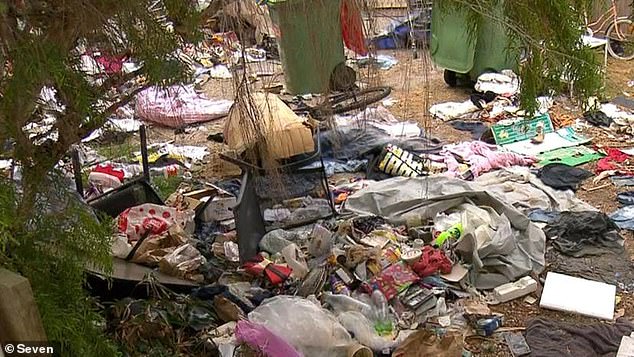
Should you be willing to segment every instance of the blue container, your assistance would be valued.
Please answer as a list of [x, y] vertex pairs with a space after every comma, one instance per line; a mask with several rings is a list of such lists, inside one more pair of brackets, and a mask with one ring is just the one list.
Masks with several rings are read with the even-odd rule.
[[409, 37], [411, 29], [409, 25], [405, 23], [398, 26], [393, 30], [393, 34], [398, 38], [405, 40]]
[[394, 37], [390, 35], [384, 35], [373, 39], [372, 42], [375, 48], [384, 50], [385, 49], [395, 49], [403, 47], [403, 41]]

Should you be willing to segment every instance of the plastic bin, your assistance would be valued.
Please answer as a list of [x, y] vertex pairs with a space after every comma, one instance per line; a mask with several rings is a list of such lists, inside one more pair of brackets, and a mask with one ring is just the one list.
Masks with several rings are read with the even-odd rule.
[[280, 55], [284, 70], [287, 90], [293, 95], [328, 92], [330, 76], [336, 66], [340, 63], [345, 62], [340, 16], [341, 0], [269, 0], [268, 4], [280, 51]]
[[[436, 65], [445, 69], [445, 81], [452, 86], [456, 85], [457, 75], [464, 75], [475, 81], [479, 75], [486, 72], [495, 72], [505, 69], [517, 70], [519, 59], [519, 52], [512, 49], [510, 38], [502, 25], [489, 17], [483, 17], [473, 37], [469, 31], [468, 10], [457, 10], [453, 8], [435, 6], [432, 11], [431, 42], [431, 52], [432, 58]], [[493, 10], [493, 16], [501, 17], [503, 9], [502, 1], [499, 7]]]

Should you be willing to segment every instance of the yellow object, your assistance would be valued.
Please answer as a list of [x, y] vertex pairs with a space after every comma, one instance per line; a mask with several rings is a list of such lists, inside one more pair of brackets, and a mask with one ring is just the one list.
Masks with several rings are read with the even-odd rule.
[[231, 110], [224, 131], [225, 140], [231, 149], [240, 152], [256, 145], [265, 152], [266, 158], [275, 159], [289, 158], [296, 155], [313, 152], [315, 148], [312, 131], [306, 124], [304, 120], [297, 115], [283, 102], [276, 95], [264, 93], [253, 93], [251, 100], [238, 101]]

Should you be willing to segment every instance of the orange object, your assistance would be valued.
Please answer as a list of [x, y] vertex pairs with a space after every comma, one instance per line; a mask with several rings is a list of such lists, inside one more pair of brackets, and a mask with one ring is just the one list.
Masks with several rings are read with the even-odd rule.
[[335, 199], [335, 203], [338, 204], [340, 204], [346, 201], [349, 195], [348, 193], [340, 193]]

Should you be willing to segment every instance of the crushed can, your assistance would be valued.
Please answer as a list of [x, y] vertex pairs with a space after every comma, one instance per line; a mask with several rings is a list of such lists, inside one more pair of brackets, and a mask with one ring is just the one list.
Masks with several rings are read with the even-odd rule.
[[485, 318], [477, 320], [475, 328], [476, 333], [481, 336], [491, 336], [498, 328], [502, 326], [503, 322], [503, 316], [494, 316], [489, 318]]

